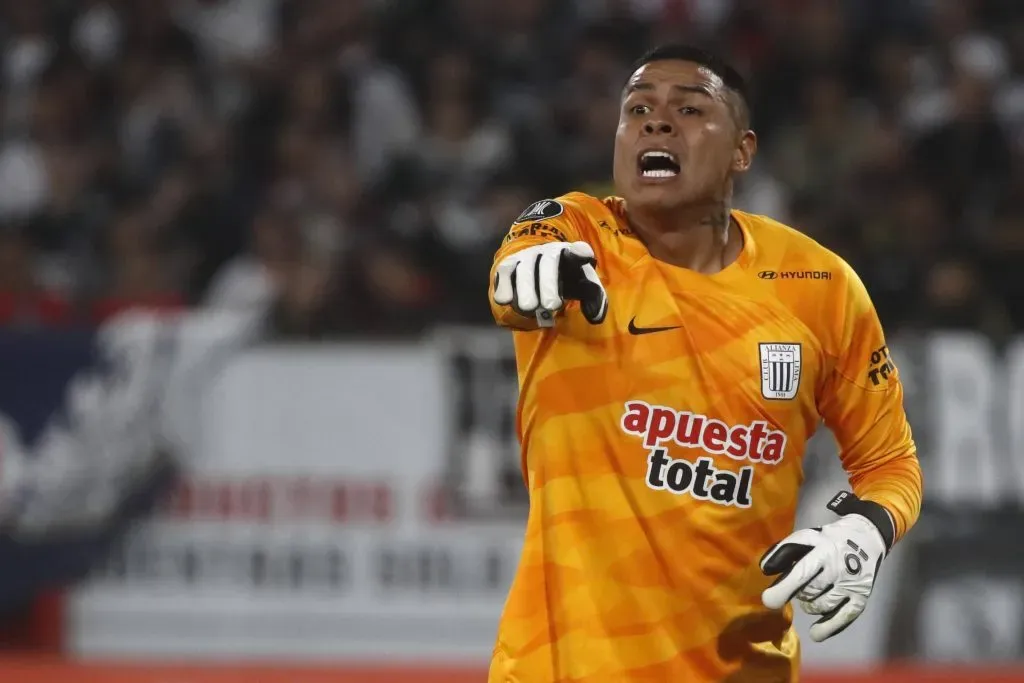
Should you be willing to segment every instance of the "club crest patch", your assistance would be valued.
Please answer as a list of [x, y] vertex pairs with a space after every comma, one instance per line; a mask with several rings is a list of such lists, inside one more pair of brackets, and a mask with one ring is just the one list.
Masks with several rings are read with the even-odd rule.
[[801, 355], [801, 345], [797, 343], [760, 343], [761, 388], [763, 397], [770, 400], [790, 400], [796, 397], [799, 388], [800, 382], [802, 360]]

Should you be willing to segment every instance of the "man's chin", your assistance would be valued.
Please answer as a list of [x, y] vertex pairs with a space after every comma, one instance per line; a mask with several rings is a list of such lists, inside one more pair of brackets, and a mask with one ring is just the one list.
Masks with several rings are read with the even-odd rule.
[[631, 188], [625, 197], [628, 205], [635, 208], [652, 211], [664, 211], [673, 209], [685, 203], [685, 188], [676, 182], [651, 184], [647, 183], [638, 184]]

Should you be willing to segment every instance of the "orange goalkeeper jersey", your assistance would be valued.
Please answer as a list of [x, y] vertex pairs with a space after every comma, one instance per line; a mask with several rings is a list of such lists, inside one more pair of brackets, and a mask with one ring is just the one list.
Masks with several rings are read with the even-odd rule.
[[510, 230], [494, 262], [519, 249], [550, 240], [585, 241], [594, 247], [611, 306], [603, 324], [589, 325], [571, 302], [548, 331], [508, 308], [491, 305], [498, 324], [513, 328], [520, 384], [517, 422], [530, 507], [520, 564], [504, 609], [490, 669], [490, 683], [789, 682], [797, 680], [799, 645], [791, 624], [791, 608], [776, 613], [761, 606], [760, 593], [772, 582], [757, 567], [762, 552], [793, 530], [806, 442], [822, 421], [834, 432], [855, 494], [885, 506], [895, 521], [897, 539], [915, 522], [921, 502], [921, 474], [902, 402], [902, 389], [873, 306], [859, 278], [843, 260], [801, 233], [764, 217], [733, 211], [745, 243], [737, 260], [718, 274], [705, 275], [654, 260], [628, 227], [622, 200], [574, 193], [530, 206]]

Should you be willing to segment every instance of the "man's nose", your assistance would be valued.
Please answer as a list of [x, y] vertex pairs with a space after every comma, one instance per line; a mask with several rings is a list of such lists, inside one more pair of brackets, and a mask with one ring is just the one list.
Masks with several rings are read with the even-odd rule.
[[673, 133], [673, 127], [670, 122], [663, 120], [649, 120], [644, 123], [643, 129], [645, 133], [650, 135], [659, 134], [669, 135]]

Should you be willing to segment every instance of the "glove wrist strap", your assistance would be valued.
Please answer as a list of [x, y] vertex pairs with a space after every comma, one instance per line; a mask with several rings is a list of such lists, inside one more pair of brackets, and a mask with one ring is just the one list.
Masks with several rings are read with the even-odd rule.
[[841, 491], [826, 506], [841, 517], [851, 514], [858, 514], [869, 520], [878, 530], [884, 542], [887, 554], [892, 547], [895, 539], [895, 532], [894, 523], [888, 511], [882, 506], [874, 502], [860, 499], [851, 492]]

